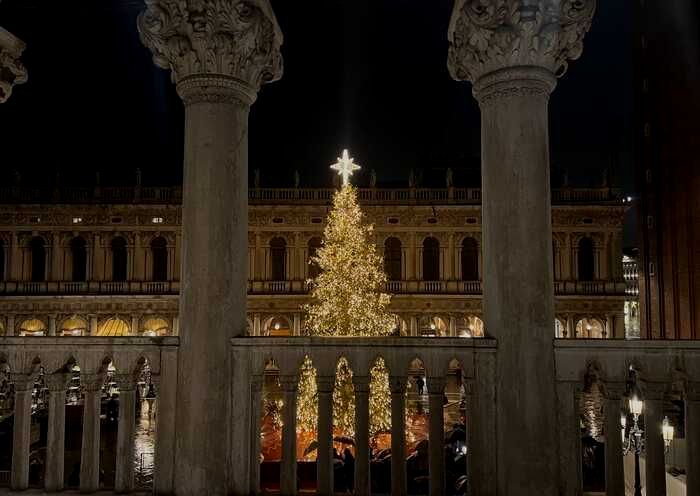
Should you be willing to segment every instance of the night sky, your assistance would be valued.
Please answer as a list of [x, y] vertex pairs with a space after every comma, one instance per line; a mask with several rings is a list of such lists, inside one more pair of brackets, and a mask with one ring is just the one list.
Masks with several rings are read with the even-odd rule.
[[[444, 186], [444, 169], [452, 166], [457, 183], [478, 185], [479, 145], [479, 112], [469, 84], [452, 81], [447, 70], [447, 31], [453, 0], [272, 0], [285, 39], [283, 49], [285, 73], [281, 81], [264, 86], [252, 110], [250, 125], [250, 169], [261, 169], [262, 186], [292, 185], [295, 170], [300, 170], [302, 186], [330, 186], [332, 173], [326, 168], [346, 146], [366, 171], [376, 169], [380, 185], [405, 185], [411, 168], [422, 174], [422, 184]], [[4, 0], [0, 5], [0, 24], [29, 45], [22, 59], [29, 71], [29, 82], [16, 88], [8, 103], [0, 105], [0, 168], [6, 181], [16, 168], [25, 182], [52, 184], [59, 171], [61, 184], [91, 184], [98, 169], [104, 184], [131, 184], [138, 167], [147, 185], [178, 184], [182, 178], [183, 107], [167, 72], [156, 68], [137, 34], [135, 17], [144, 8], [141, 0]], [[601, 1], [581, 59], [573, 63], [551, 98], [551, 159], [555, 183], [566, 168], [572, 184], [599, 185], [604, 168], [610, 168], [613, 180], [627, 192], [632, 191], [632, 106], [631, 19], [623, 1]], [[368, 174], [357, 181], [367, 183]]]

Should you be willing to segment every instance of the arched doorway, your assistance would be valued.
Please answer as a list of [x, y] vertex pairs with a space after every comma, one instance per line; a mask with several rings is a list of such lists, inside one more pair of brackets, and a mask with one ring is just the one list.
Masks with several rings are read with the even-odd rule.
[[33, 237], [30, 243], [31, 265], [31, 281], [34, 282], [46, 281], [46, 256], [45, 243], [42, 237]]
[[281, 237], [275, 237], [270, 240], [271, 274], [271, 280], [276, 281], [286, 281], [286, 252], [287, 244], [285, 239]]
[[153, 239], [150, 244], [152, 259], [152, 280], [158, 282], [164, 282], [168, 280], [168, 261], [167, 242], [164, 238], [159, 236]]
[[384, 248], [384, 268], [389, 281], [398, 281], [402, 280], [402, 243], [397, 237], [390, 237], [385, 241]]
[[85, 239], [80, 236], [71, 239], [70, 246], [72, 265], [72, 281], [79, 282], [86, 281], [87, 275], [87, 245]]
[[465, 237], [462, 243], [461, 254], [461, 274], [462, 280], [469, 281], [475, 281], [479, 280], [479, 250], [477, 241], [472, 237]]
[[423, 242], [423, 258], [422, 263], [423, 275], [422, 279], [425, 281], [436, 281], [440, 280], [440, 243], [435, 237], [427, 237]]
[[112, 280], [118, 282], [127, 281], [127, 242], [123, 237], [119, 236], [113, 239], [111, 243], [112, 267]]
[[578, 248], [578, 279], [581, 281], [593, 281], [595, 277], [594, 250], [594, 245], [593, 240], [589, 237], [584, 237], [579, 241]]

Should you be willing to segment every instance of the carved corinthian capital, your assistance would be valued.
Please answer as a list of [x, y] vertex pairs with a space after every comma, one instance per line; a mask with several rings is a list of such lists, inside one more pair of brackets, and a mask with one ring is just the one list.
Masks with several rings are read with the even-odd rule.
[[[268, 0], [146, 0], [147, 9], [138, 17], [138, 27], [142, 42], [152, 51], [154, 63], [161, 68], [172, 70], [172, 78], [183, 94], [182, 85], [190, 87], [234, 86], [252, 100], [262, 84], [278, 80], [282, 74], [282, 60], [280, 49], [282, 42], [282, 34]], [[201, 79], [209, 82], [193, 83], [192, 79]]]
[[25, 48], [25, 44], [16, 37], [4, 29], [0, 27], [0, 103], [4, 103], [10, 96], [15, 85], [27, 82], [27, 72], [19, 59]]
[[596, 0], [456, 0], [448, 34], [449, 44], [448, 67], [453, 78], [457, 80], [468, 80], [475, 84], [480, 78], [501, 69], [535, 67], [546, 70], [559, 77], [566, 72], [568, 61], [577, 59], [583, 51], [583, 39], [590, 27], [596, 5]]

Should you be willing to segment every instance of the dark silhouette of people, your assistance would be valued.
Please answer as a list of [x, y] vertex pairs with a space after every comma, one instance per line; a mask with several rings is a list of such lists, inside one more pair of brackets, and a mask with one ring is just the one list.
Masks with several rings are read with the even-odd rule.
[[346, 447], [343, 453], [344, 465], [345, 479], [346, 485], [348, 490], [352, 492], [354, 489], [354, 480], [355, 460], [350, 449]]
[[71, 472], [68, 477], [67, 481], [67, 485], [71, 487], [80, 487], [80, 464], [76, 462], [73, 466]]
[[425, 382], [422, 377], [418, 376], [416, 380], [416, 383], [418, 394], [419, 395], [421, 396], [425, 394]]

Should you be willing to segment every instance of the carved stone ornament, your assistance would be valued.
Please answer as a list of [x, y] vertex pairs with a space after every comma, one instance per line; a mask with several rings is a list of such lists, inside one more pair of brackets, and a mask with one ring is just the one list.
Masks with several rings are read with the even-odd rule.
[[578, 59], [583, 52], [583, 39], [590, 27], [596, 6], [596, 0], [456, 0], [448, 33], [449, 46], [448, 67], [453, 78], [457, 80], [467, 80], [475, 83], [484, 76], [502, 69], [513, 68], [538, 67], [560, 77], [567, 71], [568, 60]]
[[27, 71], [19, 59], [25, 48], [25, 44], [13, 35], [4, 29], [0, 27], [0, 104], [8, 100], [15, 85], [22, 84], [27, 81]]
[[154, 63], [159, 67], [172, 70], [172, 77], [182, 95], [181, 85], [195, 85], [197, 90], [206, 87], [217, 87], [223, 91], [228, 85], [245, 94], [252, 100], [262, 84], [278, 80], [282, 75], [282, 60], [280, 49], [283, 39], [282, 34], [268, 0], [146, 0], [146, 9], [138, 18], [138, 28], [142, 42], [152, 51]]

